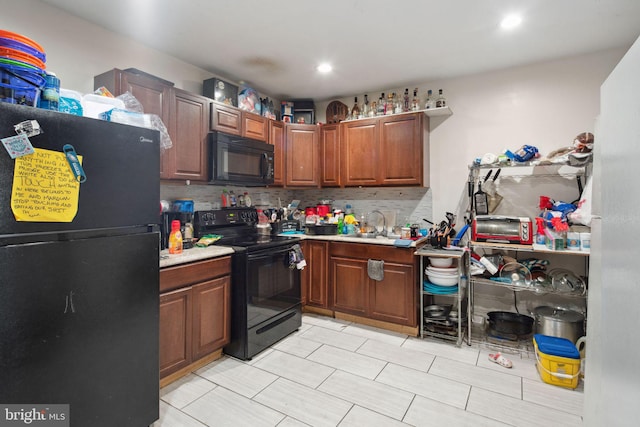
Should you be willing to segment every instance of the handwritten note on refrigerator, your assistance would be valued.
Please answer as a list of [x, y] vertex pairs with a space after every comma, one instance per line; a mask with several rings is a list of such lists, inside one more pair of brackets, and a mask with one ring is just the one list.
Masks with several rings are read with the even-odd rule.
[[[64, 153], [36, 148], [34, 154], [16, 158], [11, 201], [11, 207], [16, 221], [43, 222], [71, 222], [77, 214], [80, 184], [74, 177]], [[82, 156], [78, 156], [79, 162], [82, 163]]]

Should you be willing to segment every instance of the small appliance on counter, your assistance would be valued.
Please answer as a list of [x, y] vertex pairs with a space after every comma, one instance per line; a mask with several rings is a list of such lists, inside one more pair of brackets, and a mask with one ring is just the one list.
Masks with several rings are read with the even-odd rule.
[[472, 222], [472, 240], [482, 242], [493, 242], [531, 245], [533, 242], [533, 228], [531, 219], [527, 217], [497, 216], [493, 215], [477, 215]]
[[176, 212], [170, 211], [168, 212], [163, 212], [161, 220], [161, 249], [167, 249], [168, 247], [169, 235], [171, 231], [171, 225], [172, 221], [176, 220], [180, 221], [180, 228], [183, 238], [183, 248], [188, 249], [192, 247], [191, 239], [193, 238], [193, 230], [188, 228], [193, 224], [194, 213], [190, 212]]

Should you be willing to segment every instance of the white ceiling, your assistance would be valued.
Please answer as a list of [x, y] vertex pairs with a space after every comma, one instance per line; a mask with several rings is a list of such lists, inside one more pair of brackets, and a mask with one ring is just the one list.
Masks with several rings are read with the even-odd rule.
[[[321, 100], [406, 86], [447, 78], [631, 45], [640, 34], [640, 0], [273, 0], [109, 0], [97, 7], [96, 2], [81, 0], [41, 0], [61, 9], [228, 79], [242, 81], [260, 91], [282, 99], [310, 98]], [[509, 33], [500, 29], [499, 22], [506, 14], [522, 13], [523, 24]], [[324, 61], [332, 62], [335, 70], [327, 75], [318, 75], [315, 66]]]

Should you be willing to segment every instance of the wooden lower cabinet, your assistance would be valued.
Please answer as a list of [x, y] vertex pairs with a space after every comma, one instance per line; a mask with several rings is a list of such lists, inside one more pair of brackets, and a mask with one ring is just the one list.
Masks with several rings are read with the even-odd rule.
[[[417, 325], [417, 259], [413, 255], [414, 249], [403, 249], [386, 246], [352, 243], [334, 243], [330, 247], [329, 265], [330, 309], [337, 311], [387, 322], [413, 327]], [[371, 279], [368, 274], [368, 259], [384, 260], [384, 278], [381, 282]]]
[[413, 265], [401, 264], [385, 262], [384, 269], [384, 279], [381, 281], [371, 281], [369, 288], [369, 316], [375, 319], [412, 326], [415, 324], [416, 315], [415, 310], [416, 300], [415, 296], [416, 290], [415, 269]]
[[328, 282], [327, 278], [328, 272], [328, 254], [329, 242], [323, 241], [310, 241], [308, 240], [303, 242], [303, 251], [307, 265], [302, 273], [303, 304], [314, 306], [322, 308], [327, 308], [329, 304], [328, 297]]
[[330, 261], [331, 267], [332, 299], [332, 308], [335, 310], [362, 316], [368, 316], [368, 309], [369, 279], [367, 273], [367, 260], [352, 259], [332, 256]]
[[230, 276], [220, 278], [192, 286], [193, 299], [192, 326], [192, 354], [194, 361], [228, 344], [230, 336]]
[[162, 294], [160, 297], [160, 345], [159, 355], [160, 363], [160, 376], [161, 378], [173, 372], [175, 372], [189, 365], [192, 359], [192, 349], [191, 342], [192, 330], [191, 325], [192, 295], [191, 288], [187, 288]]
[[230, 256], [161, 269], [160, 274], [160, 291], [169, 290], [160, 294], [160, 308], [159, 312], [160, 324], [160, 378], [187, 369], [190, 365], [220, 349], [230, 341]]

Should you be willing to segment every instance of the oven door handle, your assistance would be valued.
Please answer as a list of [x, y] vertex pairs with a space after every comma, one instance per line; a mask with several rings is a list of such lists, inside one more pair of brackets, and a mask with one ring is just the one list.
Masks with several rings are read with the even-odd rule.
[[288, 253], [292, 251], [292, 247], [286, 247], [288, 248], [276, 251], [268, 251], [270, 250], [259, 251], [248, 255], [248, 259], [251, 260], [255, 260], [266, 259], [274, 257], [274, 256], [283, 254]]

